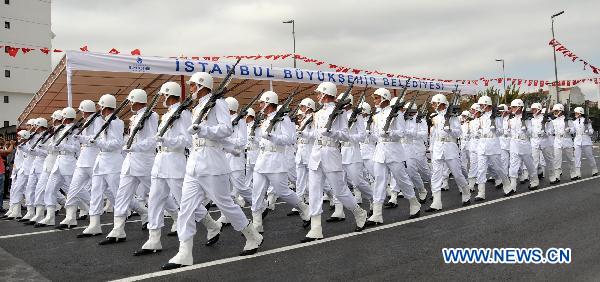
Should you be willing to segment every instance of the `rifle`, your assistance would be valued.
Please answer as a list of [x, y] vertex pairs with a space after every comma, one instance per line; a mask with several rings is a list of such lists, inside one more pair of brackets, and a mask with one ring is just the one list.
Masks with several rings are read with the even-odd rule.
[[415, 104], [417, 96], [416, 93], [413, 98], [409, 103], [405, 109], [406, 109], [404, 113], [404, 119], [407, 119], [409, 116], [409, 114], [416, 113], [417, 111], [412, 109], [412, 106]]
[[300, 108], [300, 103], [298, 103], [294, 109], [288, 113], [288, 115], [290, 119], [293, 123], [296, 123], [297, 114]]
[[359, 96], [358, 102], [355, 107], [354, 107], [350, 116], [348, 120], [348, 128], [352, 128], [352, 127], [357, 120], [358, 116], [361, 112], [362, 111], [361, 104], [365, 101], [365, 97], [367, 89], [367, 85], [365, 85], [360, 97]]
[[337, 117], [343, 113], [344, 108], [350, 101], [348, 98], [353, 87], [354, 82], [358, 79], [356, 78], [351, 82], [350, 82], [348, 87], [344, 93], [342, 94], [341, 98], [336, 101], [335, 106], [331, 114], [330, 115], [325, 127], [328, 133], [330, 131], [333, 124], [333, 123]]
[[55, 144], [55, 146], [57, 146], [68, 136], [72, 133], [73, 133], [75, 129], [79, 127], [82, 123], [84, 118], [82, 116], [80, 119], [59, 138]]
[[290, 94], [271, 120], [269, 125], [266, 130], [267, 135], [271, 133], [275, 126], [277, 122], [283, 120], [284, 116], [290, 111], [289, 106], [290, 105], [292, 101], [294, 96], [298, 93], [297, 88], [295, 91]]
[[238, 124], [240, 120], [246, 116], [248, 112], [248, 111], [260, 97], [265, 90], [264, 88], [260, 93], [251, 100], [250, 103], [245, 106], [238, 114], [234, 119], [232, 122], [232, 126], [234, 126]]
[[298, 130], [297, 132], [302, 132], [307, 126], [313, 122], [314, 118], [314, 114], [320, 110], [321, 110], [322, 106], [323, 105], [317, 105], [315, 110], [311, 116], [306, 120]]
[[405, 103], [402, 101], [407, 89], [409, 81], [412, 79], [410, 77], [406, 82], [404, 86], [402, 87], [400, 95], [397, 99], [395, 103], [391, 106], [391, 110], [386, 120], [383, 130], [386, 133], [388, 133], [389, 128], [391, 125], [392, 120], [398, 115], [399, 110], [403, 107]]
[[586, 125], [590, 123], [589, 114], [589, 107], [588, 102], [590, 102], [586, 100], [584, 103], [584, 124]]
[[64, 124], [61, 124], [57, 127], [59, 128], [54, 129], [46, 138], [46, 139], [42, 141], [42, 144], [44, 144], [57, 133], [61, 131], [64, 127]]
[[564, 114], [565, 116], [565, 121], [573, 120], [572, 119], [571, 114], [571, 92], [569, 92], [569, 96], [567, 100], [566, 110]]
[[461, 90], [458, 89], [458, 83], [457, 85], [456, 83], [455, 88], [452, 92], [453, 96], [452, 95], [452, 100], [449, 106], [445, 115], [445, 126], [449, 126], [449, 121], [451, 117], [454, 117], [458, 115], [460, 111], [459, 100], [460, 102], [460, 94]]
[[92, 139], [91, 141], [95, 141], [100, 135], [100, 134], [106, 130], [112, 121], [116, 119], [119, 113], [125, 106], [129, 104], [129, 100], [125, 99], [114, 111], [108, 118], [104, 123], [100, 129]]
[[424, 116], [425, 118], [427, 114], [427, 101], [429, 101], [431, 94], [429, 94], [427, 98], [421, 106], [417, 114], [416, 121], [417, 123], [421, 123], [421, 122]]
[[196, 127], [203, 121], [207, 118], [208, 114], [212, 108], [216, 105], [216, 101], [222, 98], [227, 91], [227, 87], [231, 80], [236, 67], [241, 59], [238, 59], [228, 72], [227, 74], [218, 87], [216, 91], [214, 91], [209, 99], [202, 108], [196, 119], [195, 119], [192, 126]]
[[178, 107], [168, 119], [163, 127], [159, 129], [158, 136], [162, 137], [175, 121], [181, 117], [181, 113], [186, 109], [187, 109], [190, 104], [194, 101], [191, 97], [187, 97]]
[[[49, 128], [47, 129], [46, 129], [42, 135], [34, 144], [31, 148], [30, 150], [31, 150], [35, 149], [42, 139], [43, 139], [49, 134], [50, 130], [50, 128]], [[42, 142], [42, 143], [46, 143], [44, 142], [46, 141]]]
[[161, 95], [160, 93], [156, 93], [151, 101], [152, 102], [148, 105], [147, 105], [145, 110], [143, 114], [138, 121], [136, 125], [133, 129], [126, 144], [126, 148], [130, 150], [132, 143], [139, 131], [143, 129], [145, 121], [151, 116], [153, 112], [152, 111]]
[[76, 135], [80, 135], [84, 130], [90, 126], [97, 117], [101, 115], [99, 111], [97, 112], [96, 112], [80, 127], [78, 133], [77, 131]]
[[256, 129], [263, 120], [264, 118], [264, 116], [262, 112], [259, 112], [256, 116], [249, 135], [251, 136], [249, 137], [254, 137], [255, 135]]

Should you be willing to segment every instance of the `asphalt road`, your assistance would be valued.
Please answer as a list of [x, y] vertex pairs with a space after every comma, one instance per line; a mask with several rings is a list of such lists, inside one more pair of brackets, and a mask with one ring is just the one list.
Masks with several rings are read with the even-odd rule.
[[[524, 195], [527, 191], [526, 185], [519, 185], [520, 196], [503, 199], [501, 190], [496, 190], [488, 183], [487, 201], [467, 209], [460, 207], [460, 196], [453, 183], [450, 191], [443, 192], [444, 213], [433, 216], [425, 212], [420, 219], [407, 222], [408, 214], [408, 203], [401, 200], [398, 208], [384, 211], [385, 226], [362, 233], [352, 233], [354, 222], [350, 212], [346, 213], [347, 221], [339, 223], [324, 223], [324, 235], [331, 239], [309, 244], [298, 244], [306, 233], [298, 217], [286, 217], [289, 207], [282, 203], [265, 220], [265, 240], [258, 256], [237, 260], [244, 243], [242, 236], [230, 227], [225, 228], [218, 243], [211, 247], [204, 246], [205, 230], [200, 226], [194, 244], [194, 262], [198, 264], [180, 272], [152, 278], [156, 280], [260, 280], [264, 281], [349, 280], [525, 280], [598, 280], [600, 276], [599, 255], [600, 213], [598, 208], [600, 200], [599, 178], [589, 178], [571, 184], [565, 175], [559, 187]], [[163, 236], [163, 253], [138, 258], [131, 255], [147, 240], [147, 232], [141, 230], [139, 222], [127, 223], [127, 241], [116, 245], [98, 246], [101, 237], [81, 239], [74, 238], [82, 229], [55, 231], [51, 228], [34, 228], [15, 222], [0, 221], [0, 279], [103, 281], [153, 273], [161, 276], [160, 266], [177, 252], [178, 243], [176, 238]], [[565, 247], [572, 248], [572, 263], [567, 265], [531, 264], [502, 265], [444, 264], [440, 250], [450, 247]], [[102, 223], [110, 223], [112, 214], [104, 215]], [[583, 169], [584, 177], [590, 177], [589, 170]], [[167, 226], [163, 230], [164, 236], [171, 222], [167, 219]], [[103, 226], [106, 235], [112, 226]], [[220, 214], [214, 210], [212, 216], [216, 219]], [[332, 212], [326, 210], [324, 219]], [[62, 220], [63, 214], [56, 219]]]

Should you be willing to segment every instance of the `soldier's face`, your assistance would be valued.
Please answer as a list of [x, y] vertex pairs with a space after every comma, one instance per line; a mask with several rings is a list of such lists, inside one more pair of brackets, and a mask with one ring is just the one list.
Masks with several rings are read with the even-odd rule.
[[198, 90], [198, 85], [195, 83], [191, 83], [189, 89], [189, 93], [192, 94]]
[[382, 100], [381, 96], [377, 95], [373, 95], [372, 97], [374, 101], [374, 102], [375, 105], [379, 105], [380, 104]]
[[581, 117], [581, 113], [575, 113], [575, 118], [577, 118]]

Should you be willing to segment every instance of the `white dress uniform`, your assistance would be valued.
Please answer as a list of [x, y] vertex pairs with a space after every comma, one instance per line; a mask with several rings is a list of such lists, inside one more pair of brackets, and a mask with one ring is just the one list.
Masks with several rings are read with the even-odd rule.
[[35, 149], [33, 146], [42, 136], [41, 132], [36, 135], [32, 141], [32, 146], [29, 153], [30, 157], [34, 158], [30, 171], [27, 183], [25, 190], [25, 203], [27, 207], [27, 212], [25, 216], [23, 216], [23, 220], [28, 220], [34, 216], [34, 208], [36, 188], [39, 179], [43, 171], [43, 167], [44, 161], [47, 155], [47, 152], [44, 148], [40, 147], [41, 141], [38, 144]]
[[482, 114], [478, 121], [480, 125], [479, 128], [477, 142], [475, 145], [478, 151], [477, 172], [477, 177], [478, 193], [475, 200], [485, 200], [485, 185], [487, 181], [487, 172], [489, 168], [498, 181], [500, 179], [504, 187], [510, 186], [510, 182], [508, 176], [502, 167], [500, 141], [497, 135], [498, 132], [503, 133], [497, 129], [498, 125], [490, 110]]
[[256, 137], [251, 135], [251, 130], [253, 126], [255, 121], [251, 121], [253, 122], [247, 123], [247, 134], [246, 157], [246, 169], [245, 176], [246, 174], [245, 182], [245, 186], [252, 192], [252, 183], [253, 179], [252, 176], [254, 171], [254, 167], [258, 156], [259, 150], [258, 152], [259, 146], [258, 141], [259, 141]]
[[479, 143], [480, 117], [474, 117], [469, 123], [469, 131], [468, 135], [469, 137], [469, 141], [467, 146], [467, 150], [469, 155], [469, 161], [468, 180], [469, 188], [473, 191], [476, 183], [478, 168], [477, 170], [478, 160]]
[[373, 215], [367, 220], [373, 225], [379, 224], [383, 223], [382, 207], [387, 195], [386, 190], [391, 176], [396, 180], [397, 185], [392, 186], [392, 189], [400, 189], [403, 196], [410, 202], [410, 218], [418, 216], [421, 206], [416, 198], [413, 183], [408, 175], [406, 171], [405, 163], [407, 159], [406, 154], [400, 141], [405, 135], [405, 123], [403, 114], [399, 113], [397, 117], [393, 118], [387, 133], [383, 131], [387, 119], [391, 111], [392, 107], [388, 106], [382, 109], [374, 116], [373, 126], [373, 134], [377, 137], [377, 142], [373, 158], [374, 164], [374, 172], [375, 182], [373, 194]]
[[[191, 124], [191, 111], [185, 110], [181, 112], [180, 118], [174, 121], [159, 141], [159, 151], [154, 160], [151, 175], [151, 184], [148, 202], [148, 220], [149, 240], [142, 246], [142, 250], [162, 250], [162, 245], [160, 239], [161, 229], [164, 225], [163, 209], [170, 214], [174, 221], [171, 232], [176, 232], [177, 228], [178, 214], [178, 208], [181, 201], [182, 193], [182, 188], [185, 172], [182, 168], [186, 167], [186, 162], [185, 149], [191, 147], [192, 143], [192, 139], [187, 130]], [[161, 118], [161, 122], [157, 129], [161, 130], [165, 126], [168, 120], [179, 106], [181, 103], [175, 103], [169, 107], [167, 112]]]
[[415, 115], [406, 120], [405, 123], [405, 137], [407, 141], [404, 145], [405, 152], [411, 152], [407, 154], [408, 158], [406, 162], [406, 170], [415, 187], [415, 191], [418, 195], [420, 202], [425, 202], [427, 195], [427, 191], [424, 186], [424, 180], [430, 181], [431, 177], [431, 170], [427, 161], [425, 142], [428, 137], [428, 128], [426, 122], [417, 122]]
[[363, 162], [365, 168], [369, 175], [369, 177], [374, 178], [374, 166], [373, 157], [375, 150], [377, 138], [373, 132], [373, 124], [370, 124], [370, 128], [367, 128], [367, 120], [363, 118], [364, 122], [364, 126], [366, 130], [366, 134], [365, 139], [361, 141], [360, 145], [360, 149]]
[[[141, 187], [144, 196], [150, 190], [151, 180], [151, 173], [156, 153], [156, 141], [155, 137], [159, 120], [157, 113], [152, 112], [150, 116], [145, 120], [142, 129], [138, 131], [128, 152], [125, 158], [121, 169], [119, 186], [116, 195], [114, 209], [114, 226], [111, 232], [107, 236], [107, 238], [126, 238], [124, 227], [128, 209], [136, 210], [141, 216], [142, 223], [147, 223], [147, 209], [134, 198], [137, 188]], [[132, 133], [134, 129], [139, 123], [147, 107], [143, 107], [136, 112], [130, 119], [129, 128], [129, 132]], [[125, 147], [123, 151], [127, 151]]]
[[470, 192], [467, 181], [461, 170], [458, 152], [457, 138], [461, 135], [460, 123], [457, 116], [449, 118], [449, 124], [446, 128], [445, 121], [446, 110], [437, 112], [439, 113], [432, 118], [432, 124], [430, 136], [431, 144], [431, 152], [432, 169], [431, 188], [433, 196], [433, 201], [428, 211], [442, 210], [441, 190], [444, 185], [444, 179], [446, 178], [448, 169], [453, 175], [455, 181], [462, 194], [463, 205], [470, 203]]
[[554, 142], [553, 137], [554, 134], [553, 125], [550, 119], [542, 127], [543, 114], [538, 114], [533, 117], [532, 122], [532, 135], [531, 139], [533, 163], [535, 168], [539, 167], [542, 156], [545, 163], [547, 171], [546, 175], [551, 182], [555, 182], [558, 177], [555, 173], [553, 165], [554, 151], [553, 146]]
[[15, 168], [13, 169], [12, 184], [10, 190], [10, 195], [9, 202], [10, 206], [9, 210], [5, 215], [11, 218], [21, 218], [21, 206], [20, 202], [24, 194], [25, 188], [28, 178], [23, 167], [27, 162], [29, 149], [32, 144], [30, 146], [29, 142], [25, 142], [25, 143], [16, 147], [16, 151], [15, 155], [14, 164]]
[[122, 148], [124, 143], [123, 137], [124, 127], [124, 122], [117, 118], [113, 120], [105, 131], [101, 133], [98, 139], [94, 141], [93, 145], [98, 147], [100, 151], [97, 156], [92, 171], [92, 182], [90, 200], [90, 224], [79, 237], [101, 234], [100, 217], [103, 212], [103, 197], [105, 193], [107, 197], [114, 207], [116, 193], [119, 186], [119, 175], [123, 162]]
[[[93, 167], [100, 149], [96, 146], [90, 144], [90, 141], [100, 129], [103, 124], [102, 116], [97, 116], [91, 124], [80, 134], [74, 137], [80, 141], [80, 151], [73, 177], [68, 190], [65, 206], [66, 211], [66, 218], [60, 223], [63, 228], [66, 227], [77, 226], [77, 220], [76, 213], [77, 207], [84, 207], [85, 210], [89, 210], [90, 200], [90, 192], [92, 181]], [[85, 122], [94, 116], [92, 113]]]
[[564, 114], [552, 120], [555, 135], [554, 138], [554, 161], [553, 165], [555, 172], [556, 177], [560, 179], [562, 172], [562, 167], [563, 153], [566, 158], [570, 168], [571, 168], [570, 175], [571, 179], [576, 177], [576, 171], [574, 163], [573, 142], [571, 134], [575, 134], [575, 129], [572, 121], [566, 120]]
[[[348, 132], [348, 141], [343, 141], [341, 150], [342, 156], [342, 163], [347, 181], [356, 189], [360, 192], [361, 196], [371, 202], [373, 198], [373, 190], [362, 173], [365, 169], [360, 148], [360, 142], [366, 139], [367, 135], [365, 128], [365, 121], [361, 114], [358, 114], [354, 123]], [[343, 208], [341, 204], [336, 204], [336, 212], [339, 210], [343, 215]], [[352, 111], [346, 111], [347, 118], [350, 118]]]
[[288, 117], [284, 115], [283, 120], [277, 122], [270, 134], [265, 133], [276, 113], [272, 111], [263, 121], [256, 133], [256, 137], [260, 139], [259, 144], [260, 151], [256, 163], [253, 176], [252, 207], [253, 222], [255, 229], [259, 232], [263, 232], [262, 217], [262, 213], [265, 208], [265, 203], [264, 199], [268, 188], [272, 187], [275, 194], [284, 201], [290, 205], [299, 209], [302, 219], [308, 221], [308, 207], [301, 200], [288, 186], [288, 160], [286, 156], [286, 146], [294, 143], [295, 127]]
[[594, 155], [593, 154], [591, 136], [594, 132], [591, 122], [586, 124], [585, 122], [585, 118], [579, 117], [573, 121], [575, 131], [574, 144], [574, 165], [576, 169], [576, 177], [581, 178], [581, 161], [582, 151], [585, 156], [592, 170], [592, 174], [595, 175], [599, 172], [598, 171]]
[[536, 169], [533, 164], [532, 151], [532, 147], [530, 142], [530, 138], [532, 131], [531, 120], [526, 120], [524, 125], [522, 121], [522, 114], [518, 114], [511, 118], [508, 123], [508, 132], [510, 136], [510, 160], [509, 175], [511, 184], [509, 188], [503, 187], [505, 194], [516, 192], [517, 178], [519, 174], [519, 170], [524, 164], [530, 176], [530, 188], [535, 188], [538, 186], [539, 182]]
[[466, 177], [468, 175], [469, 167], [469, 151], [468, 149], [470, 140], [469, 135], [469, 121], [465, 121], [461, 123], [461, 135], [459, 141], [459, 155], [461, 163], [461, 168], [463, 172], [463, 173]]
[[501, 154], [501, 161], [502, 167], [506, 175], [508, 175], [510, 163], [510, 138], [508, 132], [508, 128], [509, 120], [510, 116], [508, 114], [501, 117], [502, 131], [505, 134], [501, 134], [499, 138], [500, 142]]
[[[79, 142], [72, 134], [62, 140], [61, 143], [55, 146], [58, 151], [58, 155], [49, 176], [45, 190], [44, 200], [46, 207], [46, 217], [37, 224], [41, 224], [50, 226], [55, 225], [55, 214], [57, 202], [56, 194], [60, 188], [69, 186], [70, 185], [75, 168], [76, 160], [77, 162], [76, 155], [81, 147]], [[58, 133], [61, 136], [76, 124], [72, 123], [70, 124], [66, 124], [62, 131]]]
[[[296, 193], [302, 201], [307, 194], [308, 180], [308, 163], [314, 142], [314, 139], [312, 135], [307, 133], [311, 132], [313, 124], [309, 123], [304, 127], [303, 131], [298, 133], [298, 137], [297, 142], [298, 145], [295, 157], [296, 171], [297, 178], [296, 185]], [[300, 128], [307, 122], [308, 122], [313, 113], [308, 115], [304, 115], [304, 118], [301, 123]]]
[[309, 171], [308, 182], [309, 180], [309, 206], [311, 218], [311, 228], [307, 235], [305, 240], [310, 240], [323, 238], [321, 220], [324, 186], [325, 181], [329, 184], [335, 197], [343, 204], [344, 208], [351, 210], [354, 214], [357, 225], [357, 230], [362, 230], [366, 219], [366, 212], [357, 203], [354, 197], [344, 181], [343, 175], [342, 156], [340, 150], [340, 141], [348, 141], [348, 136], [347, 119], [345, 115], [339, 115], [332, 124], [330, 131], [328, 133], [325, 127], [331, 114], [335, 107], [334, 103], [325, 103], [322, 108], [314, 114], [313, 126], [311, 132], [306, 134], [315, 140], [310, 156], [308, 165]]

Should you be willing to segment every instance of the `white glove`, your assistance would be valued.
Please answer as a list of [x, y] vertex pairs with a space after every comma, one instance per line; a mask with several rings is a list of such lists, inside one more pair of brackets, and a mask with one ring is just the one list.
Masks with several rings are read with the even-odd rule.
[[155, 138], [156, 142], [159, 143], [163, 143], [164, 139], [164, 137], [156, 135]]
[[231, 154], [236, 157], [239, 157], [241, 155], [241, 151], [236, 149], [232, 149], [234, 150], [231, 150]]
[[443, 131], [450, 132], [450, 127], [449, 126], [445, 126], [443, 129], [445, 130]]

